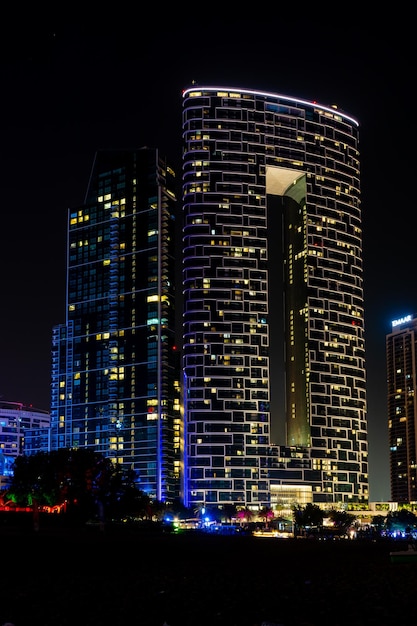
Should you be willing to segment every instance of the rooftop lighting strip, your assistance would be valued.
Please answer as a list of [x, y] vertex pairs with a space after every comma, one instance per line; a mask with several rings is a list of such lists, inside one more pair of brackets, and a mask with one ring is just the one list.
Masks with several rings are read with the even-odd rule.
[[183, 98], [190, 92], [208, 91], [217, 92], [217, 91], [224, 92], [229, 92], [240, 93], [259, 96], [269, 97], [316, 108], [319, 108], [340, 116], [348, 120], [357, 126], [359, 126], [359, 122], [354, 118], [347, 115], [332, 107], [322, 105], [315, 101], [310, 101], [274, 93], [244, 89], [220, 87], [203, 87], [195, 86], [184, 90], [183, 91]]

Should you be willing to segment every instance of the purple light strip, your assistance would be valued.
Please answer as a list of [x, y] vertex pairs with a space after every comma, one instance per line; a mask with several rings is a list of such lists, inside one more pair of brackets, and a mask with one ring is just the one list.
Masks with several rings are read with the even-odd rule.
[[322, 109], [332, 113], [333, 114], [337, 114], [353, 123], [357, 126], [359, 126], [359, 122], [354, 118], [342, 113], [337, 109], [323, 105], [315, 101], [310, 101], [274, 93], [245, 89], [241, 89], [234, 87], [213, 87], [195, 86], [184, 90], [183, 91], [183, 98], [190, 92], [202, 91], [210, 91], [215, 92], [219, 91], [224, 92], [234, 92], [246, 94], [264, 96], [278, 99]]

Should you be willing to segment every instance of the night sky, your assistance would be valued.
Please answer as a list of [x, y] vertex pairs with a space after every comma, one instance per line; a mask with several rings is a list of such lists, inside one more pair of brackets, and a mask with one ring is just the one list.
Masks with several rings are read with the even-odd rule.
[[96, 150], [156, 147], [170, 159], [180, 180], [181, 146], [181, 91], [194, 81], [201, 85], [240, 87], [264, 90], [336, 106], [359, 121], [364, 239], [366, 353], [367, 357], [370, 490], [371, 501], [390, 499], [386, 392], [385, 337], [391, 328], [391, 320], [417, 311], [416, 206], [412, 187], [416, 130], [414, 109], [415, 53], [411, 43], [411, 23], [396, 14], [365, 17], [350, 2], [342, 24], [340, 10], [333, 19], [334, 4], [320, 8], [321, 14], [301, 15], [301, 9], [264, 8], [265, 14], [244, 19], [223, 12], [210, 3], [210, 16], [206, 18], [200, 9], [193, 15], [166, 14], [161, 7], [145, 18], [115, 10], [98, 24], [73, 14], [66, 16], [41, 15], [35, 6], [33, 15], [4, 19], [0, 61], [1, 93], [1, 225], [0, 399], [19, 402], [50, 410], [50, 358], [52, 326], [65, 322], [65, 279], [67, 210], [83, 203]]

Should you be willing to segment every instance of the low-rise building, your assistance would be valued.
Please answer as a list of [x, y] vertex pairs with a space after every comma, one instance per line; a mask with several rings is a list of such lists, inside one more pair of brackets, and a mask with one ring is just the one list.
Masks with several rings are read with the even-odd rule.
[[45, 448], [45, 437], [47, 437], [50, 427], [50, 415], [47, 411], [41, 410], [19, 402], [14, 402], [0, 401], [0, 486], [5, 486], [7, 479], [13, 474], [13, 464], [16, 457], [22, 454], [32, 454]]

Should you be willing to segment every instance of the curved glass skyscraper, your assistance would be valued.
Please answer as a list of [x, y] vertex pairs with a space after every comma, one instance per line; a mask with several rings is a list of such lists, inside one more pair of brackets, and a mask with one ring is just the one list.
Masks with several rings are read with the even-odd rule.
[[[358, 121], [332, 107], [276, 94], [237, 88], [192, 86], [183, 92], [183, 269], [184, 315], [183, 342], [185, 447], [184, 454], [184, 502], [190, 506], [233, 504], [255, 508], [270, 504], [270, 483], [274, 465], [271, 425], [280, 416], [271, 412], [271, 390], [279, 389], [285, 377], [285, 401], [286, 447], [308, 449], [310, 462], [303, 479], [311, 485], [315, 504], [366, 505], [368, 498], [368, 479], [360, 181]], [[271, 333], [281, 332], [285, 346], [282, 358], [285, 375], [272, 368]]]

